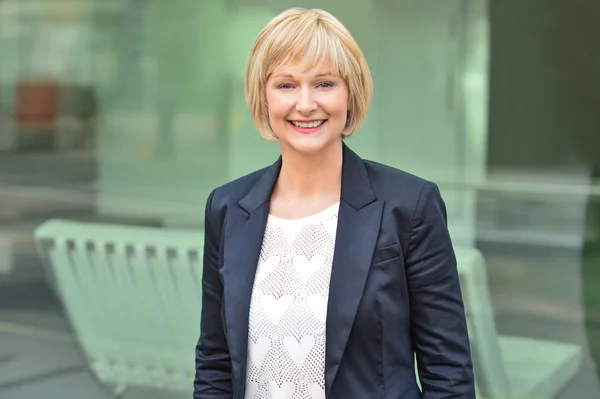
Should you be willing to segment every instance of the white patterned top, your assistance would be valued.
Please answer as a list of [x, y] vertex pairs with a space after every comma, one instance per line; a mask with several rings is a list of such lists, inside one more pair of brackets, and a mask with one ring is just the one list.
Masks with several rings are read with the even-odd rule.
[[245, 399], [325, 399], [325, 330], [330, 278], [338, 216], [339, 202], [318, 214], [298, 219], [281, 219], [270, 215], [266, 227], [254, 284], [250, 307], [247, 372]]

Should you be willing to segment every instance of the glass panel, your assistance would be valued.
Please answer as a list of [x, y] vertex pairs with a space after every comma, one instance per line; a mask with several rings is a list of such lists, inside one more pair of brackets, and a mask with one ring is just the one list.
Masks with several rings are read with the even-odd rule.
[[201, 306], [202, 244], [205, 200], [213, 188], [272, 163], [279, 155], [279, 145], [262, 140], [245, 105], [243, 82], [248, 53], [260, 29], [279, 12], [291, 6], [318, 7], [332, 12], [349, 28], [365, 52], [374, 78], [375, 93], [370, 114], [358, 134], [346, 142], [364, 158], [382, 162], [437, 182], [447, 205], [449, 227], [456, 249], [480, 397], [536, 399], [600, 398], [600, 163], [598, 71], [600, 58], [591, 38], [599, 37], [600, 8], [591, 2], [496, 2], [484, 0], [311, 1], [209, 0], [0, 0], [0, 397], [92, 398], [125, 397], [189, 398], [194, 373], [192, 351], [198, 337]]

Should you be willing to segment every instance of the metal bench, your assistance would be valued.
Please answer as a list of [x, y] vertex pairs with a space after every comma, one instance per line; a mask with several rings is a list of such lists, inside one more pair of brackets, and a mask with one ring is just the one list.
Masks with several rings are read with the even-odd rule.
[[44, 224], [35, 231], [36, 245], [47, 268], [48, 277], [59, 293], [71, 323], [91, 368], [101, 382], [114, 387], [135, 386], [190, 392], [194, 375], [194, 348], [198, 338], [201, 300], [201, 262], [203, 233], [198, 231], [180, 231], [160, 229], [83, 223], [54, 220]]

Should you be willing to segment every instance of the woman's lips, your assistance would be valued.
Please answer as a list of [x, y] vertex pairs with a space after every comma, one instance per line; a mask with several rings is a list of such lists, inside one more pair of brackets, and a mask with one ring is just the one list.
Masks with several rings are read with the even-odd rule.
[[300, 133], [306, 134], [313, 133], [319, 130], [326, 124], [327, 120], [324, 120], [321, 124], [315, 127], [305, 127], [307, 128], [297, 126], [289, 120], [288, 122], [292, 128], [296, 131]]

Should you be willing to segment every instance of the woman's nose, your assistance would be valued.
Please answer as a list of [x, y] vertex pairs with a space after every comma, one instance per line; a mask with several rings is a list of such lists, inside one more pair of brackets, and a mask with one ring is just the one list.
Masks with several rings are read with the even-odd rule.
[[296, 110], [303, 114], [309, 114], [318, 108], [317, 104], [311, 93], [309, 89], [304, 89], [300, 91], [300, 92], [297, 104], [296, 105]]

